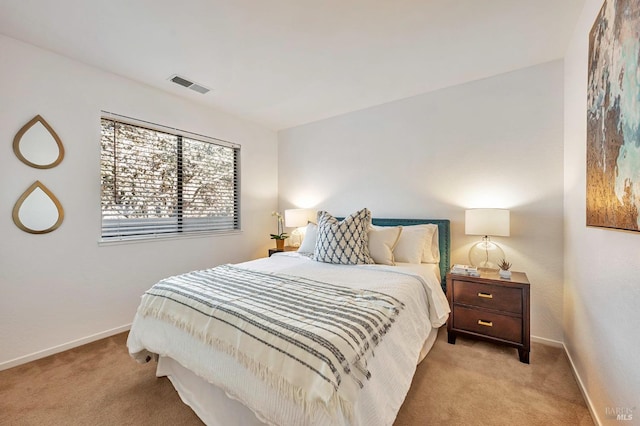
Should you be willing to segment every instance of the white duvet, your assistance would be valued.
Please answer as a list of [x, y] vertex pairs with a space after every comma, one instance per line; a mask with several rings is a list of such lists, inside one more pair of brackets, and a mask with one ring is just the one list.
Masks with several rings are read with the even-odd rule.
[[328, 409], [318, 409], [317, 405], [301, 403], [286, 392], [282, 392], [239, 364], [230, 356], [192, 337], [184, 331], [158, 319], [136, 315], [128, 341], [129, 352], [140, 359], [151, 353], [171, 358], [198, 376], [220, 388], [230, 397], [239, 401], [246, 406], [264, 423], [278, 425], [329, 425], [342, 424], [365, 425], [387, 425], [392, 423], [409, 388], [424, 343], [433, 328], [437, 328], [445, 323], [449, 312], [447, 300], [441, 289], [438, 266], [431, 264], [402, 264], [395, 266], [371, 265], [353, 266], [335, 265], [316, 262], [296, 253], [278, 253], [272, 257], [234, 265], [239, 267], [259, 271], [297, 276], [354, 288], [373, 290], [393, 296], [404, 303], [405, 307], [368, 362], [371, 378], [349, 404], [353, 411], [337, 413]]

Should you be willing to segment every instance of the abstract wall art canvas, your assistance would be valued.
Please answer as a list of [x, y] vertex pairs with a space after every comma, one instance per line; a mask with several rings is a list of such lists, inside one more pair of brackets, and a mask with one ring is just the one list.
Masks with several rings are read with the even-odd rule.
[[589, 40], [587, 117], [587, 197], [586, 218], [587, 226], [592, 226], [640, 231], [640, 68], [640, 0], [606, 0], [591, 30]]

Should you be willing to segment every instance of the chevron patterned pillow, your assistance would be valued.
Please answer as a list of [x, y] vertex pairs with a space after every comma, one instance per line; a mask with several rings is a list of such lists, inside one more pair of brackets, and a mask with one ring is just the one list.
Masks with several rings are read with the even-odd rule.
[[314, 260], [327, 263], [342, 264], [373, 264], [374, 262], [370, 255], [368, 245], [368, 231], [371, 224], [371, 212], [365, 208], [339, 221], [326, 211], [318, 211], [317, 236], [315, 249]]

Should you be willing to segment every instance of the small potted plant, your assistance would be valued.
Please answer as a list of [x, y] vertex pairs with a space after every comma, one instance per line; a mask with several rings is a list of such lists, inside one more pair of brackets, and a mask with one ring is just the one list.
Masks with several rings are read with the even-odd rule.
[[284, 231], [284, 220], [282, 214], [273, 210], [272, 216], [275, 216], [277, 220], [277, 234], [270, 234], [270, 238], [276, 240], [276, 250], [284, 250], [284, 243], [288, 236]]
[[511, 277], [511, 273], [510, 269], [512, 265], [504, 259], [502, 259], [502, 260], [498, 265], [500, 269], [499, 272], [500, 277], [506, 279], [510, 279]]

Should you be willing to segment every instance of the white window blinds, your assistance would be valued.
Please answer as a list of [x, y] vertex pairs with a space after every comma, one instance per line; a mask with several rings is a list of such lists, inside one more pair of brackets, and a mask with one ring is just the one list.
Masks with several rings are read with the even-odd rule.
[[101, 118], [101, 190], [102, 240], [146, 238], [176, 234], [189, 234], [236, 230], [240, 229], [239, 209], [239, 170], [240, 148], [236, 145], [198, 135], [141, 122], [120, 119], [118, 115]]

